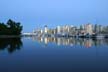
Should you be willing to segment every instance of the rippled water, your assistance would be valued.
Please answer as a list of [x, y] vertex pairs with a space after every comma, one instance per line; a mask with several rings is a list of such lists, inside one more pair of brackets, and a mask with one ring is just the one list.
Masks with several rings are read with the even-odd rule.
[[108, 39], [84, 39], [66, 38], [50, 38], [32, 37], [24, 37], [22, 38], [0, 38], [0, 72], [77, 72], [75, 71], [84, 72], [104, 72], [108, 72]]

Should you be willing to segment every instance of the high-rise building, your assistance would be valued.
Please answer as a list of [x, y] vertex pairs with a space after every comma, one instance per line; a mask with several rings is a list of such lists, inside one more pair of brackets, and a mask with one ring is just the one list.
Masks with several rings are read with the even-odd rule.
[[64, 25], [66, 26], [63, 26], [62, 32], [65, 34], [69, 34], [69, 33], [71, 29], [72, 28], [68, 25]]
[[102, 32], [103, 28], [102, 25], [99, 25], [95, 24], [94, 26], [94, 30], [92, 30], [96, 33], [98, 33]]
[[86, 34], [92, 35], [93, 33], [93, 28], [92, 24], [89, 24], [89, 23], [85, 25], [85, 30]]
[[48, 32], [48, 28], [46, 24], [44, 27], [44, 31], [46, 35]]
[[61, 32], [61, 27], [59, 26], [57, 26], [57, 34], [60, 34]]

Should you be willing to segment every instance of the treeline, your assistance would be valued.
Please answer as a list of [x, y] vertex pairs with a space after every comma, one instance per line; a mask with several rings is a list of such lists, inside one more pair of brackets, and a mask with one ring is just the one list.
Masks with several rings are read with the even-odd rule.
[[22, 27], [20, 22], [16, 22], [10, 19], [9, 19], [6, 24], [4, 23], [0, 23], [0, 35], [20, 35], [22, 30], [23, 30], [23, 25]]

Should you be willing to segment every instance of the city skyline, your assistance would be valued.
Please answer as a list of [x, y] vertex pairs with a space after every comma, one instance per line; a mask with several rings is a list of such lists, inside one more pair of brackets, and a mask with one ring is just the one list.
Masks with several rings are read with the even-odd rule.
[[21, 23], [24, 27], [23, 33], [24, 32], [32, 32], [32, 30], [39, 26], [42, 27], [44, 25], [48, 25], [50, 27], [56, 27], [58, 25], [63, 25], [67, 24], [79, 26], [78, 25], [89, 23], [95, 24], [108, 25], [108, 14], [107, 16], [108, 10], [108, 5], [107, 7], [108, 0], [26, 0], [28, 1], [22, 0], [12, 0], [6, 1], [8, 0], [3, 0], [1, 1], [0, 2], [1, 3], [0, 6], [1, 11], [0, 14], [0, 22], [5, 22], [9, 19], [11, 19], [15, 21], [21, 22]]
[[51, 28], [46, 25], [41, 28], [42, 27], [34, 29], [33, 32], [34, 33], [41, 34], [45, 33], [43, 34], [70, 34], [74, 35], [79, 34], [85, 34], [83, 35], [87, 34], [91, 34], [89, 35], [96, 34], [105, 34], [106, 33], [107, 35], [108, 26], [105, 26], [96, 24], [86, 23], [88, 24], [78, 25], [80, 26], [68, 25], [68, 24], [60, 26], [61, 25], [56, 26], [55, 28]]

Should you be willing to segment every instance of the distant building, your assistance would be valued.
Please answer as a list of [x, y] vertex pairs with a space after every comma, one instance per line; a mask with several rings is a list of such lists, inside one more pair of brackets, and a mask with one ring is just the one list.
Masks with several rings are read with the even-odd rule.
[[59, 26], [57, 26], [57, 34], [61, 34], [61, 27]]
[[84, 25], [80, 25], [80, 29], [79, 27], [80, 31], [80, 34], [84, 34], [85, 35], [86, 34], [85, 30]]
[[85, 30], [86, 34], [92, 35], [93, 33], [93, 28], [92, 24], [86, 24], [85, 26]]
[[43, 30], [41, 29], [40, 31], [42, 35], [43, 31]]
[[71, 30], [71, 26], [67, 25], [66, 25], [62, 27], [63, 29], [62, 30], [63, 34], [69, 34], [70, 30]]
[[48, 28], [46, 24], [44, 27], [44, 33], [47, 34], [48, 32]]
[[93, 33], [98, 33], [102, 32], [103, 28], [102, 25], [99, 25], [95, 24], [94, 27], [93, 31], [95, 32]]

